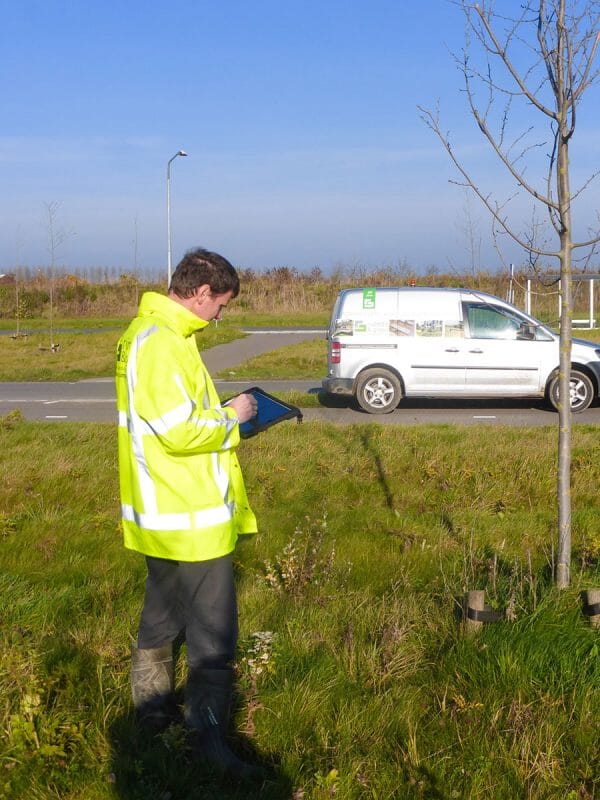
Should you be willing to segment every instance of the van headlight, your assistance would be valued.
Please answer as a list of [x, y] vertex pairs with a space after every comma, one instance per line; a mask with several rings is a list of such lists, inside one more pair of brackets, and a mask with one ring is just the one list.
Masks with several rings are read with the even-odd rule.
[[595, 349], [594, 352], [597, 358], [600, 360], [600, 349]]

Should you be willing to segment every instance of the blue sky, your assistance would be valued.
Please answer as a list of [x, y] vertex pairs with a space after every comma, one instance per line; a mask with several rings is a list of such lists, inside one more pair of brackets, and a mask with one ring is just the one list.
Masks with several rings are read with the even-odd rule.
[[[461, 77], [449, 53], [462, 47], [464, 24], [460, 9], [445, 0], [411, 3], [394, 0], [244, 0], [157, 2], [25, 0], [3, 6], [0, 58], [0, 270], [49, 264], [47, 208], [57, 203], [56, 224], [62, 239], [55, 261], [67, 269], [108, 267], [149, 271], [166, 269], [166, 169], [169, 158], [182, 147], [190, 156], [174, 160], [171, 170], [172, 243], [174, 264], [188, 247], [200, 245], [219, 251], [240, 267], [261, 268], [285, 265], [302, 269], [406, 264], [420, 272], [431, 266], [462, 271], [469, 262], [464, 191], [448, 182], [456, 173], [438, 141], [420, 119], [416, 104], [440, 108], [444, 128], [450, 131], [457, 150], [487, 187], [503, 191], [507, 179], [489, 155], [461, 92]], [[574, 172], [581, 177], [599, 166], [599, 102], [584, 104], [578, 123]], [[490, 223], [474, 198], [469, 204], [484, 267], [498, 269], [502, 263], [490, 244]], [[600, 206], [598, 184], [588, 191], [582, 218], [587, 225]], [[522, 257], [509, 248], [505, 257], [518, 260]]]

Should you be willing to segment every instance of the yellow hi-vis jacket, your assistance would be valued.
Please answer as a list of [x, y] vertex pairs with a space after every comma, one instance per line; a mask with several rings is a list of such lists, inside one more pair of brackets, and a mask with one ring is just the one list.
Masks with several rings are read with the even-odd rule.
[[239, 443], [239, 424], [234, 409], [221, 406], [213, 383], [199, 354], [194, 334], [208, 324], [168, 297], [150, 291], [142, 296], [138, 314], [120, 340], [117, 349], [116, 389], [119, 422], [118, 437], [121, 504], [125, 546], [150, 556], [182, 561], [203, 561], [232, 553], [238, 533], [256, 533], [256, 520], [249, 506], [239, 464], [234, 449]]

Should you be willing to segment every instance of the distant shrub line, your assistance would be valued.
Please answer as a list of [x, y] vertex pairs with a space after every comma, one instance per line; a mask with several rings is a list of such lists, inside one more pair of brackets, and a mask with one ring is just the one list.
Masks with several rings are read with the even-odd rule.
[[[240, 269], [243, 290], [231, 310], [232, 315], [243, 313], [329, 313], [337, 294], [341, 289], [362, 286], [400, 286], [413, 284], [432, 287], [462, 287], [478, 289], [502, 297], [507, 297], [509, 279], [506, 273], [439, 273], [432, 268], [424, 275], [418, 275], [407, 266], [375, 268], [370, 270], [361, 267], [337, 268], [326, 275], [318, 266], [307, 272], [301, 272], [295, 268], [283, 266], [264, 270]], [[16, 274], [6, 276], [0, 286], [0, 319], [26, 319], [48, 317], [51, 313], [57, 317], [130, 317], [135, 313], [141, 294], [147, 290], [165, 291], [166, 278], [149, 280], [132, 273], [116, 274], [112, 271], [92, 270], [89, 276], [56, 271], [19, 269]], [[558, 316], [557, 285], [543, 286], [536, 281], [531, 313], [545, 320], [555, 320]], [[524, 308], [527, 276], [523, 273], [515, 275], [514, 294], [516, 304]], [[580, 288], [576, 293], [576, 304], [585, 312], [588, 304], [587, 292]]]

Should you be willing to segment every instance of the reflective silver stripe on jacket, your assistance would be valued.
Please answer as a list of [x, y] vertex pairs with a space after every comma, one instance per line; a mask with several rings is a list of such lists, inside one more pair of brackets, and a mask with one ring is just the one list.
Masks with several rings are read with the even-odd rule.
[[203, 528], [229, 522], [233, 516], [233, 503], [189, 513], [139, 513], [132, 506], [123, 504], [121, 508], [122, 516], [126, 521], [134, 522], [138, 527], [148, 530], [189, 530], [195, 528]]
[[128, 426], [131, 437], [131, 444], [138, 467], [138, 476], [143, 505], [149, 515], [158, 515], [154, 483], [150, 475], [143, 447], [143, 433], [151, 433], [146, 423], [137, 413], [134, 406], [135, 389], [137, 382], [137, 354], [139, 349], [152, 333], [157, 330], [157, 326], [152, 326], [145, 331], [137, 335], [133, 340], [127, 364], [128, 402]]
[[162, 416], [143, 424], [149, 429], [147, 433], [164, 434], [174, 427], [191, 419], [195, 405], [185, 391], [180, 375], [175, 375], [175, 382], [181, 392], [183, 400], [182, 404], [161, 415]]

